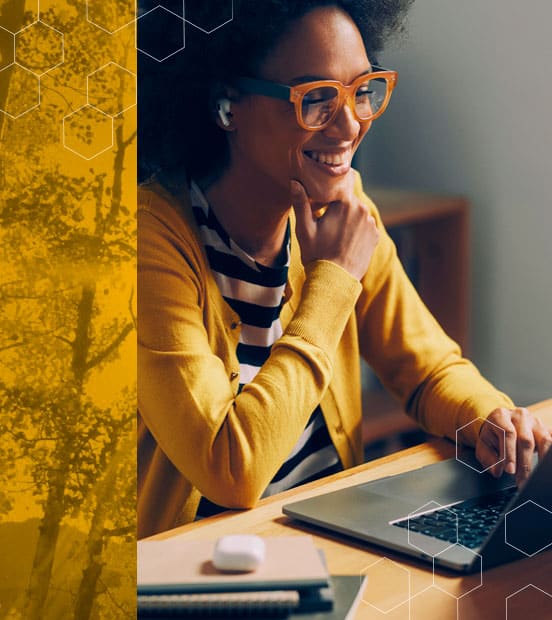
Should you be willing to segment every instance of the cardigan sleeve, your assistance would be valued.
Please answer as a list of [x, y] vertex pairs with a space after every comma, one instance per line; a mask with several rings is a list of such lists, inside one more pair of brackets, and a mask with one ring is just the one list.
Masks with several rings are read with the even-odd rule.
[[381, 233], [379, 242], [367, 273], [362, 282], [363, 289], [356, 307], [361, 353], [385, 385], [401, 402], [409, 415], [430, 433], [455, 439], [457, 429], [469, 424], [461, 436], [466, 443], [474, 445], [484, 419], [497, 407], [512, 407], [512, 401], [483, 378], [474, 365], [462, 356], [459, 345], [448, 337], [422, 301], [405, 273], [397, 256], [394, 244], [385, 230], [376, 206], [362, 193], [361, 181], [357, 177], [357, 191], [371, 207]]
[[215, 294], [206, 281], [206, 265], [199, 260], [190, 234], [174, 218], [172, 223], [146, 208], [139, 210], [138, 310], [138, 403], [141, 416], [160, 448], [187, 480], [209, 499], [228, 508], [243, 508], [253, 506], [295, 444], [330, 382], [334, 355], [345, 326], [352, 314], [361, 288], [360, 283], [337, 265], [326, 261], [316, 261], [308, 266], [300, 300], [281, 338], [273, 345], [271, 354], [255, 378], [237, 394], [238, 381], [231, 371], [232, 366], [214, 351], [226, 348], [236, 365], [235, 342], [230, 341], [230, 327], [221, 320], [219, 305], [209, 297]]

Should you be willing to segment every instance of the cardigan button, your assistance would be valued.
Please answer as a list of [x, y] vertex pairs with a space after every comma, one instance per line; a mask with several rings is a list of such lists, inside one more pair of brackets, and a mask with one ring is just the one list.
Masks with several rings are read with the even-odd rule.
[[235, 372], [231, 372], [230, 377], [231, 380], [235, 380], [239, 375], [239, 373], [234, 371]]
[[335, 430], [337, 434], [341, 434], [344, 433], [344, 429], [342, 425], [340, 424], [335, 427]]
[[241, 324], [241, 321], [236, 321], [238, 322], [232, 322], [230, 326], [232, 330], [234, 330], [238, 328]]

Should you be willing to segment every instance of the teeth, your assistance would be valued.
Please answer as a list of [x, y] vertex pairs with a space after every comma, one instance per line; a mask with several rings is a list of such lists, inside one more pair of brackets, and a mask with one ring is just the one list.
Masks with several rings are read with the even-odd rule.
[[320, 163], [331, 165], [335, 166], [344, 164], [348, 162], [348, 157], [346, 153], [328, 153], [311, 151], [307, 153], [309, 157]]

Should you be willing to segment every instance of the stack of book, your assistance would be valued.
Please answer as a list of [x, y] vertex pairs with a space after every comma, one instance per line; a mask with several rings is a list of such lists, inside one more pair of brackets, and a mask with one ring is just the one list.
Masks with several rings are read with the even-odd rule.
[[139, 618], [181, 617], [208, 618], [231, 616], [254, 618], [293, 618], [325, 620], [343, 620], [354, 613], [363, 581], [360, 576], [329, 576], [323, 557], [315, 547], [310, 536], [290, 536], [265, 538], [266, 553], [264, 562], [253, 572], [230, 573], [218, 571], [212, 564], [214, 541], [196, 541], [177, 536], [163, 541], [139, 541], [138, 546], [138, 597], [137, 606]]

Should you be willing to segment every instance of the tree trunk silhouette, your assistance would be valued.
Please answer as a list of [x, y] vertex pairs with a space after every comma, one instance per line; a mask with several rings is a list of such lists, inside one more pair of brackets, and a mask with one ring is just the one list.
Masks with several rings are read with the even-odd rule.
[[106, 520], [116, 508], [114, 500], [117, 479], [120, 474], [120, 466], [128, 458], [129, 450], [131, 449], [130, 440], [134, 441], [133, 437], [127, 434], [126, 438], [118, 448], [114, 441], [113, 456], [110, 461], [107, 470], [96, 491], [96, 505], [87, 538], [87, 564], [82, 573], [74, 609], [74, 620], [89, 620], [93, 607], [98, 582], [105, 563], [102, 557], [103, 552], [111, 536], [135, 532], [130, 527], [122, 531], [108, 531], [105, 527]]
[[[133, 434], [118, 449], [114, 447], [113, 456], [102, 481], [96, 490], [96, 506], [88, 534], [87, 553], [87, 565], [83, 571], [74, 609], [74, 620], [88, 620], [92, 612], [97, 585], [103, 569], [102, 554], [110, 535], [105, 528], [106, 519], [114, 508], [113, 501], [113, 490], [115, 486], [121, 462], [128, 457], [128, 451], [131, 447], [128, 443], [130, 438], [134, 442]], [[115, 128], [116, 149], [113, 170], [113, 175], [110, 210], [103, 222], [96, 220], [96, 235], [103, 235], [117, 220], [122, 199], [122, 178], [126, 151], [133, 138], [124, 141], [122, 124]], [[129, 323], [114, 341], [122, 342], [133, 328]], [[103, 197], [103, 184], [100, 184], [96, 197], [99, 208]], [[120, 84], [119, 93], [123, 91], [123, 83]], [[85, 334], [82, 334], [83, 346], [85, 342]]]
[[[16, 32], [22, 27], [24, 14], [25, 0], [6, 0], [0, 8], [0, 22], [4, 28], [6, 28], [12, 32]], [[5, 72], [5, 77], [0, 80], [0, 109], [4, 110], [8, 99], [9, 89], [9, 80], [8, 78], [9, 72]], [[0, 141], [2, 140], [4, 127], [6, 122], [6, 114], [0, 112]], [[0, 181], [3, 181], [3, 166], [0, 159]], [[0, 57], [4, 57], [4, 54], [9, 50], [0, 49]]]
[[[64, 449], [70, 439], [71, 423], [64, 431], [65, 436], [59, 436], [56, 462], [49, 472], [47, 497], [39, 530], [39, 534], [26, 596], [26, 620], [42, 620], [52, 574], [52, 569], [62, 520], [65, 515], [64, 495], [69, 474], [71, 456], [69, 450]], [[92, 319], [95, 290], [95, 283], [89, 283], [82, 286], [75, 337], [72, 346], [72, 368], [74, 379], [79, 391], [76, 400], [80, 399], [82, 386], [87, 369], [87, 361], [90, 344], [89, 330]], [[76, 418], [81, 416], [79, 402], [73, 411], [60, 411], [58, 415], [72, 415]], [[73, 423], [78, 422], [74, 418]]]
[[36, 547], [27, 593], [27, 597], [24, 616], [26, 620], [42, 620], [44, 606], [46, 602], [60, 529], [61, 523], [65, 513], [63, 500], [65, 491], [66, 473], [62, 468], [57, 470], [51, 469], [50, 474], [48, 493], [44, 507], [44, 511], [39, 528], [39, 535]]

